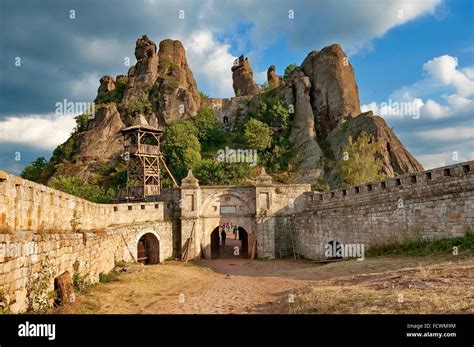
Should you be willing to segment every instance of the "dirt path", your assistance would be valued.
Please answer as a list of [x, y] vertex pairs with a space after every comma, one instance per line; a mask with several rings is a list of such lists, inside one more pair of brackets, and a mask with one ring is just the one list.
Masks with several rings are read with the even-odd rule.
[[[346, 261], [324, 265], [303, 261], [284, 260], [266, 261], [249, 260], [241, 258], [229, 259], [205, 260], [186, 264], [178, 262], [168, 262], [158, 265], [130, 265], [127, 272], [121, 274], [118, 281], [99, 285], [86, 294], [79, 294], [76, 305], [56, 311], [63, 313], [173, 313], [182, 314], [205, 313], [260, 313], [285, 311], [284, 306], [291, 294], [300, 294], [317, 285], [335, 285], [346, 288], [352, 285], [360, 285], [365, 281], [373, 283], [375, 276], [390, 276], [393, 271], [418, 271], [439, 260], [427, 258], [379, 258], [362, 261]], [[472, 267], [472, 261], [468, 260], [454, 264], [445, 260], [443, 266], [463, 266], [465, 271], [466, 263]], [[465, 283], [467, 291], [472, 281]], [[442, 284], [449, 285], [445, 278]]]

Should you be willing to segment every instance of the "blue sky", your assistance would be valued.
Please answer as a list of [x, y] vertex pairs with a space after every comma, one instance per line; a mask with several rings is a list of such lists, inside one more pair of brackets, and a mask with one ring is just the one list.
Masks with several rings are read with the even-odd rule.
[[[0, 138], [0, 169], [16, 173], [39, 155], [49, 158], [53, 149], [67, 138], [74, 125], [71, 115], [55, 115], [55, 104], [66, 98], [69, 102], [94, 100], [101, 76], [126, 74], [129, 68], [123, 61], [127, 56], [134, 62], [133, 52], [136, 39], [145, 33], [157, 43], [166, 38], [180, 39], [185, 47], [188, 60], [200, 90], [213, 97], [232, 97], [231, 64], [236, 57], [243, 54], [248, 56], [258, 83], [265, 81], [267, 67], [274, 63], [280, 75], [289, 63], [300, 64], [309, 52], [333, 43], [339, 43], [347, 53], [354, 68], [363, 110], [371, 110], [383, 116], [408, 149], [428, 168], [474, 159], [474, 2], [466, 0], [404, 0], [382, 1], [371, 0], [295, 1], [272, 0], [250, 1], [164, 1], [156, 0], [100, 2], [71, 0], [67, 1], [0, 0]], [[409, 112], [401, 112], [394, 107], [400, 105], [416, 106], [418, 118]], [[16, 57], [21, 57], [21, 66], [14, 65]], [[185, 18], [178, 18], [179, 10], [184, 10]], [[70, 10], [75, 10], [75, 19], [70, 19]]]

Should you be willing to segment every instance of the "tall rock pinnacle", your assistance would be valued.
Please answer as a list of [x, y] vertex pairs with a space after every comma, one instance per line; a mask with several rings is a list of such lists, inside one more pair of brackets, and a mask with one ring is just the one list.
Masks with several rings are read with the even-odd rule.
[[242, 55], [236, 61], [234, 65], [231, 69], [232, 73], [233, 83], [233, 88], [236, 95], [237, 96], [255, 95], [261, 93], [259, 88], [253, 79], [253, 72], [248, 61], [248, 58]]

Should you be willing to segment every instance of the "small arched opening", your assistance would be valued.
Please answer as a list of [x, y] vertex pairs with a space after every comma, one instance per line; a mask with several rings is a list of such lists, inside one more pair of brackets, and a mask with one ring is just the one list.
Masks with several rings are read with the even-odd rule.
[[242, 227], [240, 227], [238, 228], [239, 232], [239, 239], [241, 242], [241, 249], [242, 257], [247, 258], [249, 257], [248, 244], [248, 234], [244, 228]]
[[157, 237], [152, 233], [145, 233], [139, 240], [137, 246], [137, 261], [146, 265], [151, 264], [158, 264], [160, 260], [159, 257], [159, 241]]
[[243, 227], [239, 226], [234, 230], [233, 226], [227, 224], [217, 227], [211, 232], [211, 259], [222, 258], [249, 258], [248, 239], [248, 233]]
[[219, 227], [217, 227], [212, 231], [211, 236], [211, 259], [214, 259], [219, 258], [220, 254], [220, 238]]

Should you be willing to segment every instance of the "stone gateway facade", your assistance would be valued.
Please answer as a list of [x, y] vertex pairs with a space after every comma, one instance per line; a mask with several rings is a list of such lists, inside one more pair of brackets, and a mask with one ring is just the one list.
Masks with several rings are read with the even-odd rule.
[[0, 301], [12, 312], [23, 312], [29, 309], [32, 286], [40, 279], [46, 281], [50, 291], [54, 289], [55, 278], [67, 272], [92, 283], [97, 282], [101, 273], [109, 273], [119, 261], [128, 261], [152, 264], [174, 258], [185, 260], [213, 257], [213, 246], [216, 228], [224, 223], [239, 225], [244, 236], [242, 243], [242, 254], [247, 257], [265, 259], [286, 257], [296, 253], [307, 258], [324, 258], [324, 245], [331, 242], [364, 244], [368, 249], [372, 244], [391, 240], [399, 236], [417, 233], [431, 239], [461, 235], [474, 224], [474, 161], [463, 163], [328, 192], [313, 192], [308, 184], [276, 184], [263, 170], [253, 183], [245, 186], [201, 186], [191, 171], [178, 188], [163, 189], [159, 201], [116, 204], [97, 204], [0, 171]]

